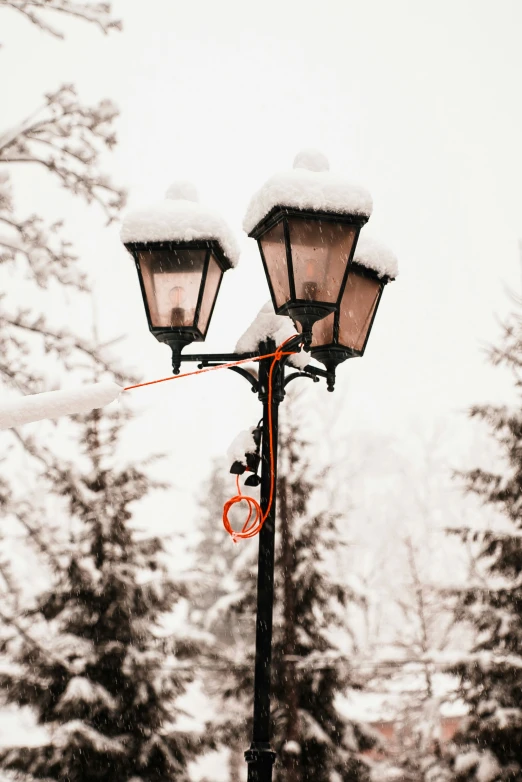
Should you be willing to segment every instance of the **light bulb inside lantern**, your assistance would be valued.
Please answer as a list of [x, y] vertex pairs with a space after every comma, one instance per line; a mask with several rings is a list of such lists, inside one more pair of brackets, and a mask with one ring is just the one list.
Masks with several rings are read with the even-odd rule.
[[317, 294], [317, 290], [318, 286], [316, 281], [313, 279], [314, 275], [314, 262], [310, 260], [306, 265], [306, 279], [303, 286], [303, 290], [304, 298], [308, 300], [315, 300]]
[[171, 327], [180, 327], [184, 325], [186, 316], [185, 308], [182, 305], [185, 299], [185, 292], [183, 288], [179, 286], [174, 286], [169, 293], [169, 299], [172, 306], [170, 320]]

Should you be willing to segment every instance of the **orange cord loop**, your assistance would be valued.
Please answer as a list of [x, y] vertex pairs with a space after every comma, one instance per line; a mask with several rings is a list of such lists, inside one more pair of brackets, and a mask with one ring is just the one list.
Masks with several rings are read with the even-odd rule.
[[[270, 473], [270, 488], [268, 505], [264, 515], [259, 502], [251, 496], [242, 494], [239, 482], [239, 476], [236, 477], [237, 494], [226, 502], [223, 509], [223, 524], [226, 530], [231, 536], [234, 543], [241, 539], [247, 539], [256, 536], [260, 531], [272, 507], [275, 487], [272, 408], [273, 384], [273, 373], [278, 361], [284, 356], [294, 354], [283, 352], [283, 347], [294, 337], [290, 337], [281, 344], [274, 353], [264, 357], [265, 358], [273, 356], [273, 360], [269, 370], [268, 383], [268, 418]], [[249, 507], [248, 516], [242, 527], [241, 531], [234, 530], [231, 525], [228, 514], [233, 505], [245, 501]]]
[[[263, 521], [261, 508], [257, 500], [250, 496], [241, 494], [241, 488], [239, 482], [239, 475], [236, 479], [237, 495], [233, 496], [225, 503], [223, 511], [223, 523], [226, 530], [232, 538], [233, 542], [237, 543], [239, 539], [244, 539], [253, 537], [260, 531]], [[246, 502], [249, 507], [248, 516], [240, 532], [235, 531], [231, 525], [228, 516], [230, 510], [233, 505], [241, 502]]]

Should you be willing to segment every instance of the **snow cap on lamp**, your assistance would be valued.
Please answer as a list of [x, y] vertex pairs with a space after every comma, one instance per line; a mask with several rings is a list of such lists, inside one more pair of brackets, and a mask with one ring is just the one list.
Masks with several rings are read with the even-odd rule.
[[255, 226], [277, 206], [324, 212], [361, 215], [367, 218], [372, 214], [372, 198], [368, 191], [362, 187], [352, 183], [344, 177], [331, 172], [327, 157], [316, 149], [304, 149], [296, 155], [292, 169], [273, 175], [255, 194], [251, 200], [244, 219], [243, 228], [250, 235]]
[[232, 267], [236, 266], [239, 258], [239, 246], [232, 231], [222, 217], [216, 212], [200, 203], [197, 188], [189, 181], [176, 181], [167, 189], [165, 199], [159, 203], [131, 211], [124, 218], [120, 234], [123, 244], [151, 242], [188, 242], [196, 240], [209, 240], [217, 241]]
[[374, 271], [381, 278], [385, 277], [390, 281], [396, 279], [399, 273], [397, 257], [387, 246], [366, 234], [366, 229], [363, 229], [359, 237], [353, 259], [353, 262], [367, 269]]

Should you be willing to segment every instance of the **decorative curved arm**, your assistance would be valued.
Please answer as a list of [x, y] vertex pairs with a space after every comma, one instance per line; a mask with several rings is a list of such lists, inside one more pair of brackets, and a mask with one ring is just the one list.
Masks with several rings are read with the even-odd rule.
[[[218, 366], [257, 358], [261, 355], [260, 350], [241, 353], [218, 353], [206, 354], [202, 353], [182, 354], [178, 346], [171, 345], [176, 365], [173, 372], [177, 373], [182, 362], [198, 362], [198, 369]], [[308, 365], [301, 370], [294, 371], [284, 378], [283, 387], [293, 380], [302, 377], [306, 377], [316, 382], [325, 377], [329, 391], [333, 390], [335, 379], [335, 374], [311, 365]], [[229, 370], [233, 371], [245, 378], [250, 384], [253, 393], [259, 393], [260, 387], [258, 379], [246, 369], [240, 366], [227, 366]], [[297, 334], [285, 344], [284, 352], [291, 351], [303, 343], [303, 335]], [[284, 374], [284, 368], [292, 354], [283, 356], [280, 360], [281, 368]]]
[[288, 375], [285, 379], [284, 385], [287, 386], [291, 381], [300, 377], [306, 377], [310, 379], [315, 383], [319, 382], [319, 377], [309, 373], [305, 371], [296, 371]]
[[259, 385], [257, 379], [247, 370], [241, 367], [229, 367], [229, 370], [235, 372], [243, 377], [251, 384], [253, 393], [258, 393], [259, 389]]

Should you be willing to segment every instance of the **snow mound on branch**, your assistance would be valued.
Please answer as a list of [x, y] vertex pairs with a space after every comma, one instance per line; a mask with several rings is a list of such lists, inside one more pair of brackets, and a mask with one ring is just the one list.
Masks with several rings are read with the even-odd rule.
[[464, 776], [477, 767], [481, 757], [479, 752], [473, 750], [459, 755], [455, 758], [454, 769], [456, 776]]
[[237, 461], [244, 462], [246, 453], [256, 453], [256, 446], [253, 435], [255, 427], [251, 427], [250, 429], [241, 431], [233, 440], [227, 451], [227, 456], [231, 463]]
[[305, 740], [314, 740], [318, 743], [323, 745], [332, 746], [332, 741], [328, 735], [309, 712], [299, 709], [299, 715], [301, 719], [302, 727], [302, 735]]
[[460, 666], [478, 666], [483, 672], [488, 672], [495, 669], [499, 670], [503, 668], [513, 668], [522, 669], [522, 656], [511, 654], [505, 655], [497, 654], [489, 650], [485, 650], [478, 652], [464, 652], [447, 650], [449, 651], [439, 652], [430, 654], [430, 661], [434, 661], [445, 665], [449, 668]]
[[285, 742], [282, 748], [283, 752], [293, 755], [301, 755], [301, 746], [296, 740], [290, 740]]
[[87, 412], [104, 406], [115, 400], [124, 389], [112, 381], [94, 384], [77, 389], [47, 392], [26, 396], [17, 400], [0, 402], [0, 430], [14, 427], [24, 424], [46, 419], [52, 419], [68, 415], [74, 415]]
[[58, 703], [58, 711], [62, 711], [64, 704], [76, 703], [80, 702], [93, 705], [98, 704], [112, 710], [116, 709], [118, 703], [103, 686], [82, 676], [76, 676], [71, 678], [67, 686]]
[[[239, 353], [257, 351], [260, 343], [270, 338], [274, 340], [277, 346], [297, 333], [293, 322], [290, 317], [275, 314], [271, 300], [262, 307], [252, 323], [240, 338], [235, 349]], [[298, 368], [302, 369], [310, 363], [310, 356], [306, 352], [301, 351], [290, 358], [289, 363]]]
[[371, 769], [371, 782], [403, 782], [404, 778], [404, 769], [383, 763], [379, 763]]
[[81, 720], [72, 720], [58, 727], [53, 733], [51, 744], [59, 748], [68, 746], [71, 744], [81, 747], [86, 747], [91, 748], [99, 753], [116, 754], [125, 754], [125, 747], [122, 741], [118, 739], [105, 736]]
[[17, 747], [20, 742], [20, 736], [24, 735], [23, 742], [24, 747], [37, 747], [48, 743], [49, 739], [49, 731], [47, 726], [40, 725], [36, 721], [36, 716], [30, 707], [8, 706], [1, 709], [0, 714], [0, 749]]
[[236, 266], [239, 258], [239, 248], [233, 233], [221, 216], [214, 211], [200, 204], [195, 186], [188, 182], [174, 182], [167, 191], [165, 200], [157, 204], [129, 212], [123, 220], [120, 236], [123, 243], [142, 242], [158, 242], [165, 241], [184, 242], [200, 240], [214, 240], [218, 242], [232, 266]]
[[398, 275], [398, 261], [394, 253], [384, 245], [361, 232], [356, 247], [353, 260], [357, 263], [366, 268], [373, 270], [380, 276], [386, 276], [394, 280]]
[[361, 215], [369, 217], [372, 211], [372, 199], [368, 191], [329, 171], [328, 159], [317, 150], [304, 150], [294, 159], [294, 168], [290, 171], [278, 173], [271, 177], [253, 196], [244, 219], [243, 228], [248, 234], [276, 206], [332, 212], [336, 213]]
[[221, 596], [207, 612], [205, 620], [205, 628], [210, 631], [211, 631], [216, 622], [227, 618], [231, 608], [235, 605], [240, 603], [244, 593], [240, 590], [237, 590]]
[[485, 751], [482, 756], [478, 767], [475, 773], [476, 782], [492, 782], [500, 776], [502, 769], [496, 757], [490, 751]]

